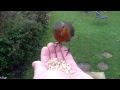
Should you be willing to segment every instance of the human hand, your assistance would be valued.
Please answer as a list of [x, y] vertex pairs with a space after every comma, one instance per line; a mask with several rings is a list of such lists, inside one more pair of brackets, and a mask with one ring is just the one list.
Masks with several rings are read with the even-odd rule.
[[[55, 44], [53, 43], [48, 43], [47, 47], [43, 47], [41, 51], [41, 61], [34, 61], [32, 64], [32, 65], [34, 69], [34, 77], [32, 78], [37, 79], [92, 79], [92, 77], [87, 74], [80, 69], [75, 62], [71, 54], [69, 53], [67, 54], [67, 50], [68, 50], [66, 47], [62, 46], [59, 44], [58, 43], [56, 48], [55, 49]], [[67, 76], [66, 74], [59, 70], [51, 70], [47, 69], [48, 65], [47, 61], [51, 59], [52, 58], [57, 58], [59, 60], [65, 60], [66, 63], [70, 65], [72, 74], [71, 73], [71, 77]], [[67, 55], [66, 57], [66, 53]]]

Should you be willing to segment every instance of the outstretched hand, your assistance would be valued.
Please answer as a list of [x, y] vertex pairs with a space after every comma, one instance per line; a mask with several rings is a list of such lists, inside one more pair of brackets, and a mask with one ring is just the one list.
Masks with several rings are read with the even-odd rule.
[[[67, 52], [68, 49], [66, 47], [62, 46], [59, 44], [57, 44], [56, 48], [54, 43], [48, 43], [47, 47], [43, 47], [41, 51], [41, 61], [34, 61], [32, 64], [34, 71], [34, 77], [32, 78], [37, 79], [93, 79], [93, 78], [84, 72], [79, 68], [74, 60], [72, 55], [70, 55], [72, 54]], [[65, 60], [66, 63], [70, 65], [72, 74], [71, 77], [67, 76], [66, 74], [59, 70], [51, 70], [47, 69], [48, 65], [47, 61], [51, 59], [52, 58], [57, 58], [59, 60]], [[66, 55], [67, 53], [67, 57]]]

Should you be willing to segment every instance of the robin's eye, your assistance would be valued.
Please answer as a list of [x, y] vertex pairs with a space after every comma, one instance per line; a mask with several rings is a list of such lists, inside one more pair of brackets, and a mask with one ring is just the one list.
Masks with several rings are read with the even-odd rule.
[[59, 30], [55, 29], [55, 33], [56, 32]]

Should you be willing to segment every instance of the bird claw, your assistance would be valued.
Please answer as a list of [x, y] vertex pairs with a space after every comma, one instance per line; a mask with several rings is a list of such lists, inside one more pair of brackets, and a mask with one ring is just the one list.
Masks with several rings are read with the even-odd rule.
[[[66, 54], [65, 57], [70, 53], [70, 48], [68, 48], [67, 50], [63, 50], [68, 52]], [[62, 48], [62, 44], [61, 43], [57, 42], [55, 44], [55, 48], [56, 48], [58, 44], [61, 44], [61, 48]], [[65, 60], [63, 53], [62, 54], [62, 55]], [[56, 51], [57, 50], [55, 50], [55, 51]], [[56, 54], [56, 56], [57, 56], [57, 55]]]
[[67, 57], [68, 53], [70, 53], [70, 49], [68, 47], [68, 50], [63, 50], [66, 51], [67, 51], [66, 55]]

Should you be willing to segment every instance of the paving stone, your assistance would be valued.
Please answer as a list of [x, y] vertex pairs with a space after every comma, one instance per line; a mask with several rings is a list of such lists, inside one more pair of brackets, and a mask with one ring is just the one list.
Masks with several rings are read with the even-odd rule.
[[103, 52], [105, 53], [102, 53], [102, 56], [106, 58], [111, 58], [112, 56], [113, 55], [107, 52]]
[[106, 79], [105, 74], [104, 72], [85, 72], [94, 78], [95, 79]]
[[84, 71], [87, 72], [85, 71], [90, 71], [91, 66], [90, 65], [89, 63], [79, 63], [78, 66], [80, 68]]
[[99, 62], [101, 63], [98, 63], [97, 67], [101, 70], [103, 71], [108, 70], [109, 66], [105, 63], [103, 62]]

